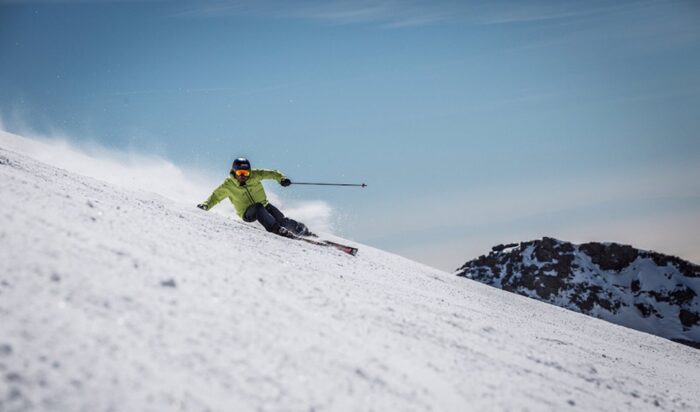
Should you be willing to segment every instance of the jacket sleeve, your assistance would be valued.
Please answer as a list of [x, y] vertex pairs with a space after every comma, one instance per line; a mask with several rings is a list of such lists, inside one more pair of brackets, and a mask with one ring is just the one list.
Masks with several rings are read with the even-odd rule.
[[211, 209], [225, 198], [229, 196], [229, 191], [225, 188], [224, 184], [223, 184], [213, 191], [213, 192], [209, 197], [203, 204], [207, 206], [208, 209]]
[[258, 169], [257, 171], [260, 175], [261, 176], [261, 180], [275, 180], [279, 182], [285, 177], [284, 174], [277, 170], [262, 169]]

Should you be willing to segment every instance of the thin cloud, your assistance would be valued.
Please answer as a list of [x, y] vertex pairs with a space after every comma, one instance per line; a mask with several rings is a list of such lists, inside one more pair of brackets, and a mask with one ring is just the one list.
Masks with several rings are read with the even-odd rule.
[[611, 14], [626, 10], [643, 6], [654, 2], [646, 1], [633, 1], [623, 2], [597, 7], [587, 2], [545, 2], [539, 3], [509, 2], [491, 2], [482, 12], [474, 15], [473, 23], [485, 25], [491, 25], [545, 21], [550, 21], [575, 19]]
[[470, 2], [458, 1], [436, 2], [419, 0], [411, 1], [376, 0], [352, 1], [319, 1], [287, 2], [276, 0], [259, 1], [245, 0], [228, 0], [203, 2], [176, 13], [175, 16], [204, 17], [249, 16], [268, 18], [309, 20], [338, 25], [357, 24], [373, 24], [384, 27], [395, 28], [421, 26], [447, 22], [477, 25], [492, 25], [568, 19], [618, 11], [627, 7], [635, 7], [647, 2], [627, 2], [610, 6], [596, 7], [589, 4], [574, 1], [560, 2], [524, 2], [516, 1]]

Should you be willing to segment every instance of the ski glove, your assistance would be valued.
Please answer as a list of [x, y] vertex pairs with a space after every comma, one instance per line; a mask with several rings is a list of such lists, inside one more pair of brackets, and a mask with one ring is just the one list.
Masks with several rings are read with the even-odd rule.
[[198, 204], [197, 207], [201, 209], [206, 211], [208, 210], [208, 206], [204, 204]]
[[287, 178], [283, 178], [280, 182], [281, 186], [286, 187], [290, 185], [291, 185], [292, 182]]

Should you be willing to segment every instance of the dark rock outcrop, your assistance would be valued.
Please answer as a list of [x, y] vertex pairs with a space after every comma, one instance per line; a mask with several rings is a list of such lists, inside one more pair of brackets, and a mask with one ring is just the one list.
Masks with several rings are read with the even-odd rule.
[[640, 250], [628, 245], [592, 242], [578, 245], [545, 237], [539, 240], [498, 245], [488, 254], [468, 262], [459, 269], [457, 274], [501, 289], [561, 306], [569, 309], [684, 342], [700, 342], [700, 305], [699, 290], [700, 266], [673, 256], [664, 255], [656, 252]]

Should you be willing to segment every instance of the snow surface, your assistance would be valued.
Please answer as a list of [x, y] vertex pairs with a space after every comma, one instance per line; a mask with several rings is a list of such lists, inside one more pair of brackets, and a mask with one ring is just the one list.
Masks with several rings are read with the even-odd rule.
[[360, 244], [358, 257], [268, 234], [256, 226], [143, 191], [133, 191], [56, 168], [5, 148], [0, 137], [0, 411], [156, 411], [391, 410], [414, 411], [523, 410], [698, 410], [700, 403], [700, 351], [663, 339], [483, 285]]

